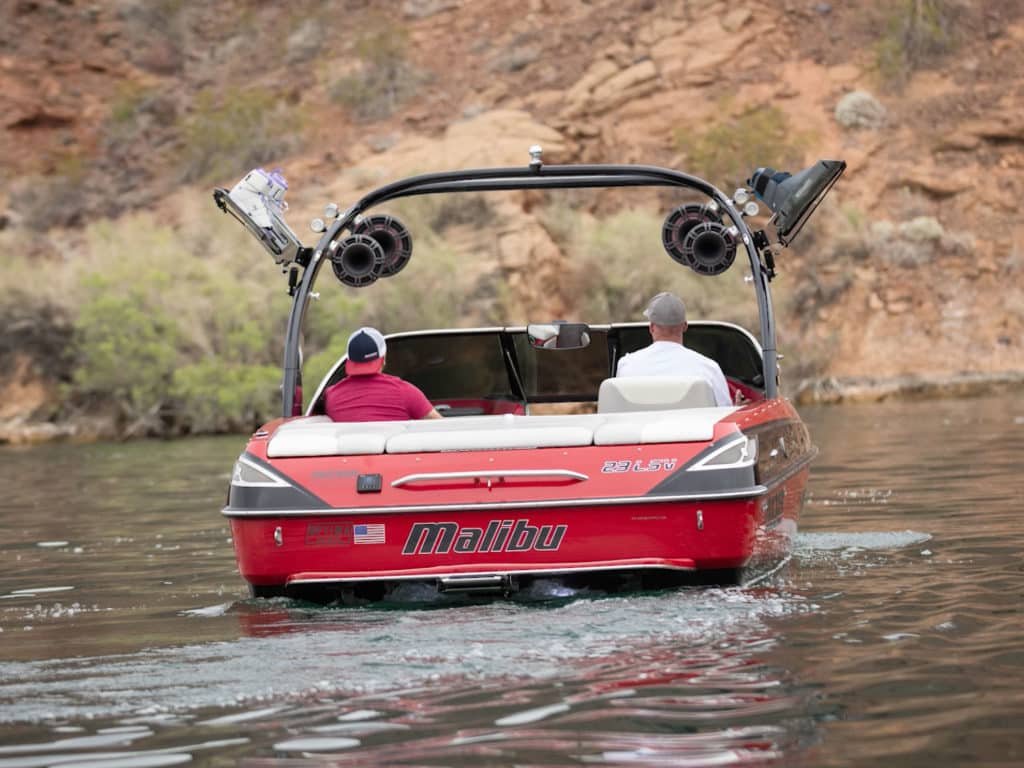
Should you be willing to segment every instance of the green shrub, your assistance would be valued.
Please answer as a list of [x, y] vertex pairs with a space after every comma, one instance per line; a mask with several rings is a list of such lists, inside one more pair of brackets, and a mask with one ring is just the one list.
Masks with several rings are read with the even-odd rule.
[[421, 238], [420, 252], [396, 279], [379, 280], [377, 289], [367, 307], [367, 323], [389, 331], [463, 325], [476, 314], [467, 311], [466, 302], [472, 291], [472, 282], [456, 253], [447, 246]]
[[122, 126], [134, 121], [141, 105], [151, 93], [151, 89], [136, 83], [128, 81], [117, 87], [110, 109], [110, 121], [113, 126]]
[[212, 211], [177, 232], [144, 214], [96, 223], [87, 229], [87, 247], [70, 266], [72, 285], [61, 293], [75, 319], [76, 337], [72, 397], [80, 401], [102, 396], [123, 399], [127, 418], [138, 419], [157, 408], [172, 430], [219, 431], [251, 427], [254, 420], [277, 413], [280, 401], [279, 389], [281, 344], [289, 303], [280, 277], [267, 260], [251, 264], [248, 253], [259, 250], [237, 226]]
[[388, 333], [425, 328], [457, 327], [481, 322], [489, 309], [473, 304], [481, 299], [480, 279], [469, 261], [470, 255], [456, 252], [439, 234], [454, 226], [471, 224], [481, 226], [491, 221], [496, 214], [484, 195], [445, 195], [408, 198], [390, 203], [386, 212], [396, 216], [409, 228], [413, 236], [413, 255], [407, 266], [396, 277], [379, 279], [369, 287], [356, 289], [342, 285], [333, 276], [330, 264], [323, 264], [317, 283], [320, 298], [311, 303], [306, 316], [303, 371], [304, 393], [307, 400], [328, 370], [344, 352], [348, 335], [360, 326], [369, 325]]
[[345, 354], [348, 335], [357, 328], [359, 324], [352, 324], [342, 332], [337, 333], [322, 346], [316, 353], [309, 356], [304, 359], [302, 371], [303, 385], [304, 405], [308, 405], [317, 387], [340, 357]]
[[21, 287], [10, 287], [2, 294], [3, 300], [0, 304], [0, 328], [4, 329], [0, 336], [0, 368], [5, 377], [14, 374], [27, 358], [30, 367], [23, 373], [52, 381], [69, 381], [70, 360], [69, 354], [72, 347], [73, 331], [65, 310], [47, 297], [27, 294]]
[[389, 18], [381, 17], [373, 19], [364, 26], [364, 31], [355, 43], [354, 52], [363, 64], [359, 70], [336, 81], [329, 89], [331, 99], [346, 108], [357, 120], [366, 122], [383, 119], [391, 115], [401, 104], [414, 95], [419, 86], [427, 79], [425, 73], [419, 72], [406, 60], [405, 53], [408, 47], [408, 31]]
[[124, 296], [112, 295], [100, 289], [81, 309], [73, 324], [77, 362], [72, 378], [74, 387], [85, 396], [116, 399], [123, 414], [130, 419], [137, 419], [157, 410], [166, 402], [168, 388], [178, 360], [176, 349], [178, 334], [173, 318], [149, 305], [141, 292], [131, 290]]
[[549, 197], [548, 204], [539, 212], [539, 220], [548, 235], [563, 251], [569, 248], [579, 233], [579, 228], [581, 224], [581, 213], [565, 200]]
[[85, 218], [89, 204], [87, 178], [90, 171], [89, 162], [78, 152], [67, 152], [58, 158], [54, 172], [48, 175], [32, 175], [19, 178], [12, 186], [10, 205], [19, 215], [25, 227], [38, 232], [45, 232], [52, 228], [79, 226]]
[[[307, 352], [314, 354], [324, 348], [325, 344], [336, 344], [339, 331], [345, 336], [360, 325], [371, 325], [386, 333], [425, 327], [442, 327], [463, 324], [470, 314], [466, 308], [467, 299], [472, 295], [475, 280], [460, 264], [460, 257], [431, 230], [411, 227], [414, 239], [413, 255], [407, 266], [396, 277], [379, 279], [369, 287], [356, 289], [342, 285], [334, 278], [329, 264], [323, 265], [317, 285], [321, 298], [311, 304], [307, 314], [306, 337]], [[334, 350], [336, 357], [343, 353], [343, 346]]]
[[461, 192], [452, 194], [417, 196], [401, 199], [388, 204], [388, 212], [400, 219], [412, 233], [418, 249], [420, 242], [436, 245], [443, 242], [443, 236], [453, 227], [470, 226], [480, 230], [492, 223], [497, 215], [490, 200], [485, 194]]
[[[734, 117], [726, 117], [705, 131], [699, 132], [685, 128], [677, 129], [674, 139], [675, 147], [687, 157], [686, 168], [689, 172], [705, 177], [721, 189], [729, 192], [745, 184], [751, 173], [759, 167], [766, 166], [783, 169], [800, 166], [803, 160], [801, 146], [811, 142], [808, 134], [791, 131], [785, 112], [774, 106], [756, 106]], [[729, 114], [729, 105], [727, 101], [719, 111], [724, 115]]]
[[302, 127], [297, 111], [288, 109], [274, 94], [265, 89], [233, 89], [220, 93], [207, 89], [198, 94], [191, 114], [185, 120], [182, 131], [184, 145], [183, 176], [186, 181], [236, 178], [247, 169], [270, 163], [298, 149], [302, 142]]
[[281, 371], [277, 365], [249, 365], [227, 362], [214, 358], [207, 358], [174, 371], [171, 393], [181, 414], [182, 428], [186, 431], [220, 432], [249, 430], [280, 414], [281, 397], [280, 393]]
[[954, 32], [956, 16], [965, 10], [952, 0], [897, 0], [887, 6], [887, 11], [883, 24], [884, 32], [875, 46], [875, 67], [885, 82], [900, 84], [914, 71], [933, 59], [951, 50], [954, 46]]
[[827, 370], [836, 344], [834, 335], [823, 337], [822, 311], [830, 309], [844, 301], [849, 290], [856, 285], [856, 269], [872, 260], [871, 243], [864, 214], [857, 208], [840, 206], [834, 198], [827, 198], [801, 233], [799, 243], [793, 251], [786, 251], [778, 256], [779, 276], [772, 284], [776, 314], [780, 317], [778, 328], [778, 344], [786, 357], [782, 383], [794, 387], [803, 379], [821, 375]]

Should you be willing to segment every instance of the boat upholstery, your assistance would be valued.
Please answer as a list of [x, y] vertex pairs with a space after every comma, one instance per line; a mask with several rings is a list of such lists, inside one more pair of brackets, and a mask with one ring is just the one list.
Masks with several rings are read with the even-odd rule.
[[386, 453], [415, 453], [458, 450], [485, 450], [583, 446], [592, 444], [593, 430], [583, 426], [531, 426], [512, 424], [498, 428], [449, 430], [434, 432], [406, 432], [388, 439]]
[[594, 431], [594, 445], [618, 445], [709, 441], [714, 437], [714, 424], [737, 409], [733, 407], [720, 407], [708, 408], [702, 407], [698, 409], [685, 409], [650, 411], [635, 413], [608, 413], [606, 422]]
[[392, 453], [423, 453], [460, 450], [488, 450], [709, 441], [713, 436], [715, 423], [737, 409], [732, 407], [718, 408], [699, 408], [601, 414], [530, 416], [508, 414], [496, 416], [475, 416], [436, 420], [348, 423], [336, 423], [323, 416], [308, 417], [288, 422], [279, 427], [269, 441], [267, 452], [268, 458], [335, 455], [358, 455]]
[[388, 439], [404, 431], [408, 422], [400, 421], [349, 423], [336, 423], [326, 416], [313, 416], [286, 423], [277, 429], [268, 444], [267, 455], [272, 458], [307, 456], [383, 454]]
[[676, 409], [715, 406], [714, 392], [709, 382], [700, 377], [664, 376], [637, 376], [605, 379], [600, 385], [598, 401], [598, 412], [602, 413]]

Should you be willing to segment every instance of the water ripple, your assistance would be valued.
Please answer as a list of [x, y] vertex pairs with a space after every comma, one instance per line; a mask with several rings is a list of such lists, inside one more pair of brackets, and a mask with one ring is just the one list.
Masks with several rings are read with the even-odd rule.
[[[1018, 714], [1024, 711], [1024, 665], [1020, 456], [1024, 455], [1024, 431], [1004, 401], [993, 399], [806, 410], [821, 455], [812, 472], [808, 505], [790, 564], [758, 586], [611, 597], [544, 594], [549, 603], [323, 609], [285, 600], [245, 600], [231, 557], [228, 528], [215, 514], [223, 500], [224, 471], [241, 447], [237, 440], [122, 446], [54, 446], [4, 453], [5, 466], [21, 479], [0, 502], [0, 553], [8, 564], [0, 592], [0, 766], [166, 764], [184, 760], [271, 765], [450, 765], [505, 764], [919, 766], [1020, 764], [1024, 749]], [[68, 482], [46, 483], [56, 472]]]

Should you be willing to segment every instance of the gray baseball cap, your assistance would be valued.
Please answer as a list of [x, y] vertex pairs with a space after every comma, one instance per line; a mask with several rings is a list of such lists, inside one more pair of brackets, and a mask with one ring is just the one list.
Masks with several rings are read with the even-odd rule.
[[677, 295], [667, 292], [662, 292], [652, 298], [643, 314], [652, 324], [664, 326], [672, 326], [681, 325], [687, 322], [685, 304]]

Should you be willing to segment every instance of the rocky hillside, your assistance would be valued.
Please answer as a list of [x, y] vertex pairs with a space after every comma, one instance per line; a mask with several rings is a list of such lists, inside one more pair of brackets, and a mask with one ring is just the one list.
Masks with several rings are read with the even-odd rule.
[[[207, 209], [210, 186], [229, 184], [254, 164], [279, 165], [292, 183], [295, 221], [308, 220], [328, 198], [343, 201], [373, 182], [428, 169], [524, 163], [526, 146], [541, 142], [548, 162], [639, 162], [691, 169], [728, 188], [758, 164], [797, 169], [821, 157], [844, 157], [850, 168], [814, 228], [787, 257], [782, 280], [784, 345], [802, 353], [788, 387], [824, 399], [976, 381], [1019, 380], [1024, 366], [1024, 219], [1017, 210], [1024, 186], [1024, 13], [1019, 0], [933, 0], [731, 3], [646, 0], [495, 0], [313, 1], [272, 4], [249, 0], [209, 5], [170, 0], [0, 0], [0, 244], [24, 260], [8, 279], [0, 319], [33, 332], [8, 335], [1, 347], [4, 418], [22, 427], [33, 418], [59, 421], [68, 411], [53, 407], [75, 329], [74, 309], [52, 298], [31, 300], [33, 283], [66, 280], [80, 249], [98, 248], [89, 226], [150, 210], [176, 227], [189, 227], [188, 210]], [[537, 292], [538, 281], [523, 278], [540, 261], [555, 273], [564, 254], [551, 232], [522, 226], [531, 206], [524, 199], [521, 210], [498, 211], [498, 256], [488, 280], [506, 287], [511, 306], [548, 304], [552, 314], [572, 313], [572, 296]]]

